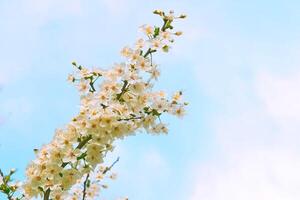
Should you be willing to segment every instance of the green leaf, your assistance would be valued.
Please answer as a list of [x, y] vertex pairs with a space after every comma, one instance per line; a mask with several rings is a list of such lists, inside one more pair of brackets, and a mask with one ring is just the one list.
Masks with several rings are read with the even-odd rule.
[[156, 116], [160, 116], [162, 114], [160, 113], [155, 109], [152, 110], [152, 115]]
[[38, 186], [38, 189], [43, 192], [44, 192], [43, 188], [40, 186]]
[[87, 155], [87, 153], [86, 152], [82, 153], [78, 158], [77, 156], [77, 160], [80, 160], [86, 157]]

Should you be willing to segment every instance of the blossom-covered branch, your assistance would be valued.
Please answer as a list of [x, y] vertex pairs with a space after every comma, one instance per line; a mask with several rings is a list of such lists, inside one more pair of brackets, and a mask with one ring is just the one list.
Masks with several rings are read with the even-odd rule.
[[[158, 66], [153, 60], [154, 53], [161, 52], [168, 52], [175, 38], [181, 35], [182, 31], [174, 31], [173, 22], [177, 19], [184, 19], [185, 15], [175, 16], [173, 11], [167, 13], [157, 10], [153, 13], [161, 17], [163, 22], [161, 26], [142, 25], [141, 29], [146, 37], [138, 39], [133, 47], [126, 46], [121, 50], [121, 54], [124, 58], [124, 62], [114, 64], [113, 68], [106, 70], [98, 68], [89, 69], [75, 62], [71, 63], [76, 69], [76, 73], [69, 75], [68, 80], [78, 88], [80, 95], [80, 111], [65, 127], [56, 130], [53, 140], [48, 144], [36, 151], [36, 159], [31, 162], [27, 168], [26, 173], [27, 179], [23, 186], [24, 194], [27, 199], [41, 197], [46, 200], [51, 199], [56, 200], [67, 199], [74, 200], [82, 198], [94, 199], [99, 193], [99, 186], [106, 189], [107, 185], [101, 183], [106, 173], [114, 164], [109, 168], [101, 166], [106, 153], [114, 149], [114, 141], [144, 130], [148, 133], [155, 135], [168, 132], [167, 125], [161, 121], [161, 117], [165, 112], [179, 117], [184, 116], [186, 103], [182, 100], [182, 91], [175, 92], [170, 98], [164, 91], [154, 91], [153, 87], [160, 74]], [[78, 188], [78, 184], [83, 186], [83, 190]], [[114, 174], [109, 177], [114, 179]]]

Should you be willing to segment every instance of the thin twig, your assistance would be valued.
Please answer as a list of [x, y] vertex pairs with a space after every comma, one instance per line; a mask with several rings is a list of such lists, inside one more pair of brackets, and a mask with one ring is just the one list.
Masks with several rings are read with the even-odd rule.
[[83, 195], [82, 200], [85, 200], [86, 196], [86, 193], [87, 185], [90, 174], [88, 173], [84, 182], [84, 184]]
[[103, 171], [103, 175], [107, 173], [109, 171], [110, 171], [113, 166], [119, 161], [120, 157], [119, 157], [110, 165], [112, 166], [106, 167], [107, 168]]

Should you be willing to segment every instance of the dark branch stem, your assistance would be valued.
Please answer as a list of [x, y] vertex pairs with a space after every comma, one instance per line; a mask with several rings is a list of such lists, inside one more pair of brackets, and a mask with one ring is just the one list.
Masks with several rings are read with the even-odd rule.
[[44, 194], [44, 200], [49, 200], [51, 190], [50, 189], [49, 187]]
[[83, 200], [87, 199], [86, 198], [86, 191], [87, 187], [88, 183], [87, 185], [89, 178], [90, 174], [88, 173], [84, 182], [83, 194], [82, 199]]
[[91, 81], [89, 84], [91, 88], [90, 91], [91, 93], [92, 91], [92, 93], [96, 91], [96, 89], [94, 87], [94, 82]]
[[151, 54], [157, 51], [157, 50], [149, 48], [146, 52], [144, 56], [142, 57], [146, 58], [149, 54], [153, 55]]
[[146, 52], [144, 56], [145, 59], [150, 53], [151, 51], [151, 48], [149, 48]]

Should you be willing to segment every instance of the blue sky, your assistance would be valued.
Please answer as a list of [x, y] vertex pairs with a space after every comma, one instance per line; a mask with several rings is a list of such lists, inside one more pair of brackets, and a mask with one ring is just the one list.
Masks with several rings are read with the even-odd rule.
[[24, 170], [27, 164], [34, 156], [32, 149], [37, 148], [51, 140], [55, 129], [67, 123], [78, 111], [78, 96], [75, 89], [65, 81], [68, 73], [72, 71], [70, 63], [74, 60], [86, 66], [108, 67], [120, 60], [119, 51], [123, 46], [132, 44], [139, 34], [138, 27], [145, 23], [156, 24], [161, 21], [150, 12], [155, 9], [172, 9], [179, 13], [183, 12], [188, 15], [187, 20], [178, 22], [175, 26], [185, 34], [178, 40], [169, 54], [162, 54], [155, 58], [161, 66], [162, 75], [156, 87], [171, 92], [181, 88], [190, 104], [185, 119], [166, 118], [170, 125], [170, 135], [157, 137], [141, 134], [118, 142], [118, 147], [114, 153], [107, 158], [109, 162], [121, 155], [121, 159], [115, 169], [119, 176], [103, 194], [103, 199], [114, 199], [120, 196], [127, 196], [133, 200], [137, 199], [151, 200], [155, 199], [194, 200], [286, 199], [290, 200], [299, 199], [300, 174], [298, 170], [300, 166], [299, 134], [300, 130], [300, 59], [299, 55], [300, 45], [299, 35], [300, 31], [300, 1], [203, 1], [199, 0], [183, 1], [163, 1], [157, 2], [130, 0], [63, 0], [30, 0], [8, 1], [0, 0], [0, 59], [0, 167], [6, 169], [13, 167], [18, 169], [18, 178], [22, 179]]

